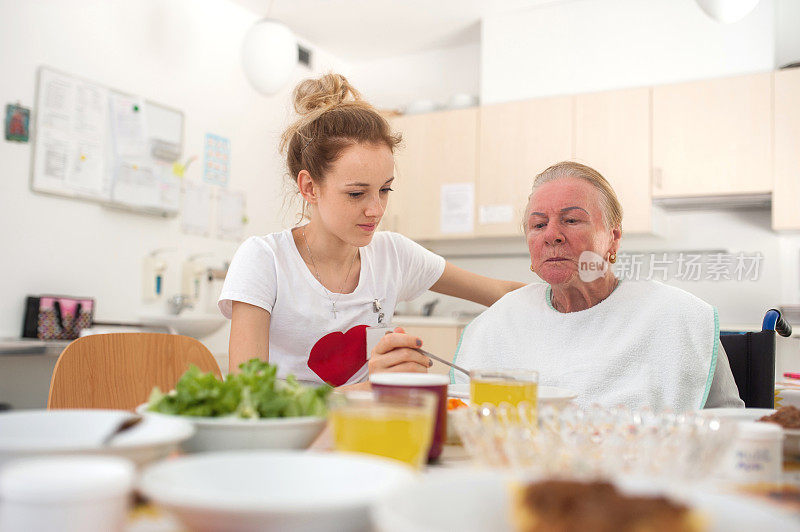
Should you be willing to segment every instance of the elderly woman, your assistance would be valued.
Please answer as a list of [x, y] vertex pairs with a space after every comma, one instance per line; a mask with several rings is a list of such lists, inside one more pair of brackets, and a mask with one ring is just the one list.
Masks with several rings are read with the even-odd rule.
[[[545, 283], [533, 283], [504, 296], [466, 327], [454, 362], [467, 368], [521, 368], [538, 370], [541, 384], [562, 387], [577, 392], [580, 404], [643, 406], [680, 411], [726, 406], [743, 407], [725, 354], [720, 343], [717, 311], [710, 305], [685, 291], [653, 281], [619, 281], [608, 266], [615, 261], [621, 238], [622, 210], [612, 186], [594, 169], [571, 161], [549, 167], [535, 178], [524, 221], [525, 234], [531, 257], [531, 268]], [[398, 335], [388, 335], [375, 347], [376, 356], [388, 352], [393, 345], [409, 345]], [[466, 381], [466, 377], [456, 372], [455, 381]]]

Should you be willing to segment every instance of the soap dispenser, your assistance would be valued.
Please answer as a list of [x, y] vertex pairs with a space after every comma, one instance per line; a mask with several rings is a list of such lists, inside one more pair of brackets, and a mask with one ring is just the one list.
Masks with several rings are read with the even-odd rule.
[[181, 293], [189, 298], [193, 304], [197, 305], [202, 300], [206, 290], [206, 281], [205, 277], [207, 268], [197, 261], [198, 258], [210, 255], [210, 253], [203, 253], [190, 256], [183, 264], [182, 273]]
[[164, 292], [164, 278], [167, 267], [167, 263], [160, 254], [171, 249], [172, 248], [161, 248], [153, 251], [144, 258], [142, 265], [142, 292], [144, 301], [150, 302], [163, 300]]

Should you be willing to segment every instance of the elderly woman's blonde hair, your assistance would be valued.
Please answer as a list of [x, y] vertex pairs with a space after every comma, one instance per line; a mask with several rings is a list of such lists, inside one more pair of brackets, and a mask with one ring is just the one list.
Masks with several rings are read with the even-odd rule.
[[595, 187], [601, 194], [601, 208], [605, 225], [609, 228], [622, 228], [623, 209], [614, 190], [607, 180], [596, 170], [588, 166], [572, 161], [562, 161], [547, 168], [536, 176], [532, 188], [532, 193], [540, 186], [546, 183], [569, 177], [583, 179]]

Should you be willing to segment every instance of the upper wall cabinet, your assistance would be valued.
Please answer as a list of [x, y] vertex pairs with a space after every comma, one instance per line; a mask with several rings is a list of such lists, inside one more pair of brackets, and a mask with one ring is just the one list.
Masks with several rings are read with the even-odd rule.
[[[394, 130], [402, 134], [404, 141], [396, 156], [396, 178], [387, 215], [390, 221], [384, 226], [416, 240], [424, 240], [473, 236], [472, 231], [443, 233], [441, 216], [442, 186], [449, 184], [468, 184], [474, 187], [476, 179], [476, 169], [478, 109], [472, 108], [419, 115], [402, 116], [392, 119], [391, 124]], [[468, 208], [474, 220], [474, 202], [470, 201]]]
[[480, 109], [479, 169], [476, 194], [478, 209], [475, 235], [480, 236], [522, 236], [521, 223], [534, 177], [550, 165], [560, 161], [570, 159], [572, 154], [573, 110], [572, 97], [556, 97], [487, 106]]
[[774, 171], [775, 179], [772, 208], [773, 230], [800, 230], [800, 155], [800, 83], [800, 68], [775, 72], [774, 77]]
[[650, 106], [651, 100], [651, 89], [645, 88], [576, 96], [575, 159], [596, 169], [607, 179], [615, 190], [623, 208], [623, 232], [628, 233], [651, 233], [653, 229], [653, 218], [651, 196]]
[[653, 88], [652, 142], [653, 170], [653, 197], [669, 197], [755, 193], [767, 193], [772, 191], [771, 73], [657, 87]]

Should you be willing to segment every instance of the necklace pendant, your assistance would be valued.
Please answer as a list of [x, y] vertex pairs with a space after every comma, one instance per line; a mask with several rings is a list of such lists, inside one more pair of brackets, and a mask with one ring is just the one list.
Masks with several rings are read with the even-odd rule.
[[336, 310], [335, 302], [332, 302], [332, 309], [334, 320], [337, 316], [337, 308]]

